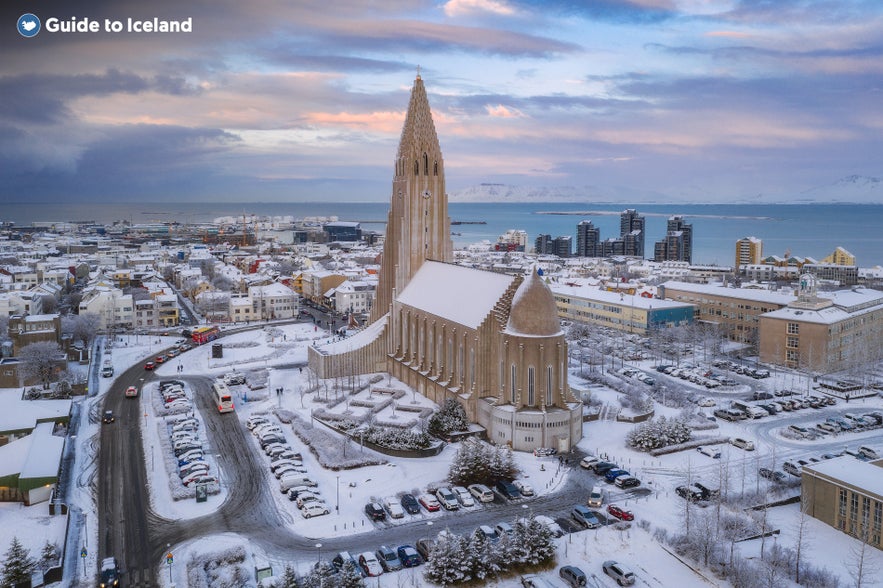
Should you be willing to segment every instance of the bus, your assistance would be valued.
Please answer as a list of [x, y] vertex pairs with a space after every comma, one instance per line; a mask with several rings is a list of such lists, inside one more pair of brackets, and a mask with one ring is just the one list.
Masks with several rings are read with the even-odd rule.
[[193, 330], [191, 337], [194, 343], [200, 345], [217, 339], [220, 335], [220, 329], [216, 326], [207, 326], [203, 327], [200, 327]]
[[212, 386], [216, 405], [220, 413], [230, 412], [234, 412], [234, 404], [230, 390], [224, 382], [217, 379]]

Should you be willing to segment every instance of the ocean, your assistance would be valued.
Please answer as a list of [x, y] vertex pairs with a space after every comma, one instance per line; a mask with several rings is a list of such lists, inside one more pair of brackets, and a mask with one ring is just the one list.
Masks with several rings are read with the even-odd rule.
[[[796, 255], [821, 260], [839, 246], [854, 254], [860, 267], [883, 265], [883, 205], [849, 204], [710, 204], [672, 205], [660, 204], [526, 203], [449, 203], [451, 221], [487, 223], [452, 225], [455, 248], [483, 240], [494, 241], [509, 228], [527, 230], [531, 247], [537, 234], [572, 235], [575, 248], [577, 223], [588, 219], [601, 230], [601, 239], [619, 236], [619, 213], [627, 208], [634, 208], [646, 217], [645, 256], [652, 257], [654, 242], [663, 237], [668, 216], [681, 215], [693, 226], [693, 262], [697, 264], [733, 265], [736, 240], [750, 235], [763, 240], [763, 255]], [[106, 204], [60, 204], [8, 203], [0, 207], [0, 220], [14, 222], [21, 227], [42, 221], [75, 221], [90, 220], [102, 223], [124, 220], [135, 223], [174, 221], [188, 223], [210, 221], [217, 217], [250, 214], [269, 216], [338, 216], [340, 220], [361, 222], [364, 229], [383, 231], [389, 202], [205, 203], [164, 203], [155, 205], [145, 202]]]

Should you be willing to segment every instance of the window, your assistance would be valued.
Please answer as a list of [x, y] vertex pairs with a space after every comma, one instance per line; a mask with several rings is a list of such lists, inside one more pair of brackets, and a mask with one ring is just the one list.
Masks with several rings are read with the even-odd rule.
[[527, 404], [530, 406], [535, 406], [535, 368], [531, 366], [528, 369], [528, 399]]
[[553, 405], [553, 394], [552, 390], [553, 372], [552, 367], [550, 364], [547, 368], [546, 397], [546, 405]]
[[786, 347], [790, 348], [795, 349], [799, 348], [799, 338], [794, 336], [788, 336], [786, 342]]
[[786, 361], [791, 362], [797, 362], [799, 359], [799, 352], [795, 350], [786, 350]]
[[797, 323], [788, 323], [787, 326], [787, 333], [790, 335], [795, 335], [799, 334], [799, 324]]
[[511, 369], [510, 394], [510, 402], [515, 405], [516, 399], [516, 381], [517, 369], [515, 364], [512, 364]]

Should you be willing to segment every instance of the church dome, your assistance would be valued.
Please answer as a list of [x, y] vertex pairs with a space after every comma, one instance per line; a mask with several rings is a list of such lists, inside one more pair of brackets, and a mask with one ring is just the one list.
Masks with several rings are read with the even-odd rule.
[[514, 293], [509, 317], [505, 331], [513, 335], [536, 336], [556, 336], [561, 334], [561, 329], [554, 297], [551, 291], [538, 275], [534, 268]]

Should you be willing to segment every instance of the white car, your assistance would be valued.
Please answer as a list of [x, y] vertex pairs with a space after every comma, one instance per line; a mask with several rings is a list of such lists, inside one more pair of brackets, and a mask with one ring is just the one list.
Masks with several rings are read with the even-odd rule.
[[493, 502], [495, 499], [494, 493], [486, 486], [482, 484], [473, 484], [467, 487], [469, 491], [475, 498], [484, 503], [489, 502]]
[[358, 563], [362, 570], [367, 576], [372, 577], [379, 576], [384, 573], [381, 564], [374, 553], [369, 551], [367, 551], [360, 554], [358, 558]]
[[719, 448], [717, 447], [700, 446], [702, 447], [697, 447], [697, 451], [706, 456], [717, 459], [721, 458], [721, 452]]
[[752, 441], [741, 438], [732, 438], [730, 441], [731, 444], [746, 451], [751, 451], [755, 450], [755, 446]]
[[304, 518], [311, 518], [315, 516], [320, 516], [329, 514], [329, 510], [327, 506], [324, 502], [315, 501], [307, 503], [301, 510], [301, 513]]
[[392, 519], [404, 518], [404, 510], [398, 498], [394, 496], [388, 497], [383, 500], [383, 505]]
[[530, 484], [521, 480], [516, 480], [512, 483], [519, 491], [523, 496], [534, 496], [534, 490]]
[[322, 502], [322, 498], [317, 494], [310, 492], [305, 492], [298, 495], [296, 502], [297, 506], [302, 509], [311, 502]]
[[458, 500], [463, 507], [471, 507], [475, 506], [475, 501], [473, 497], [470, 493], [465, 487], [460, 486], [456, 486], [452, 488], [457, 496]]
[[713, 407], [717, 405], [716, 401], [710, 398], [703, 398], [697, 403], [699, 407]]
[[589, 469], [593, 466], [600, 461], [598, 457], [592, 455], [588, 455], [580, 461], [580, 466], [585, 469]]

